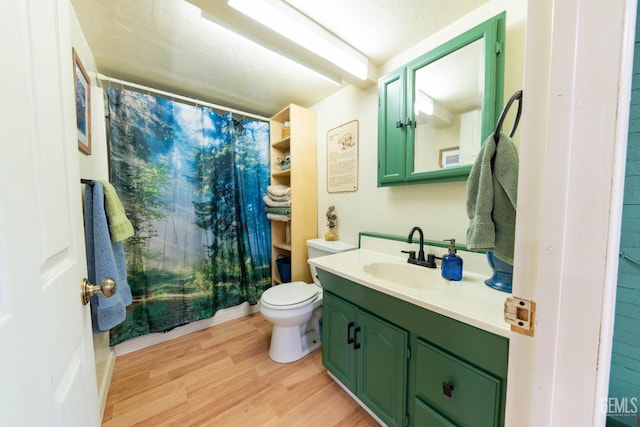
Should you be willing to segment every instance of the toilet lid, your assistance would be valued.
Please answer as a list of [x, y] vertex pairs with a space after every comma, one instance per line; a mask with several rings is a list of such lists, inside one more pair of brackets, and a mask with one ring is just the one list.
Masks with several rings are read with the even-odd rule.
[[302, 303], [312, 299], [318, 295], [319, 289], [317, 286], [308, 284], [304, 282], [290, 282], [271, 287], [263, 293], [261, 299], [266, 303], [273, 306], [288, 306]]

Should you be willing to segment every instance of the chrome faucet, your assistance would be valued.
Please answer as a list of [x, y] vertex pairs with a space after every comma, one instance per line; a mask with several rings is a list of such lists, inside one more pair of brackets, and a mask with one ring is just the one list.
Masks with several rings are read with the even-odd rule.
[[436, 268], [435, 255], [429, 254], [425, 260], [424, 245], [424, 235], [422, 230], [419, 226], [414, 226], [410, 231], [407, 239], [407, 243], [413, 243], [413, 236], [417, 230], [419, 234], [419, 246], [418, 257], [415, 256], [415, 251], [400, 251], [409, 254], [408, 263], [410, 263], [430, 268]]

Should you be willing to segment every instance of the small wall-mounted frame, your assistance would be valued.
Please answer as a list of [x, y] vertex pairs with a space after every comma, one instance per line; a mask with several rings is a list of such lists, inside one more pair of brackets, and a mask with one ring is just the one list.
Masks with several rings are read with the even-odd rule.
[[457, 166], [460, 164], [460, 151], [458, 146], [448, 148], [440, 149], [440, 153], [439, 164], [440, 168], [445, 168]]
[[72, 48], [75, 91], [76, 117], [78, 146], [79, 150], [88, 155], [91, 155], [91, 114], [90, 79], [75, 49]]

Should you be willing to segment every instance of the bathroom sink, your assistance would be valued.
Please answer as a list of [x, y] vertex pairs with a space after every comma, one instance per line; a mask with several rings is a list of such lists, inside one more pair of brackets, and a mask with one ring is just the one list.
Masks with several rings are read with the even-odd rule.
[[383, 280], [396, 283], [400, 285], [419, 288], [440, 288], [446, 286], [446, 282], [441, 276], [439, 268], [434, 269], [408, 264], [389, 262], [375, 262], [363, 266], [364, 272]]

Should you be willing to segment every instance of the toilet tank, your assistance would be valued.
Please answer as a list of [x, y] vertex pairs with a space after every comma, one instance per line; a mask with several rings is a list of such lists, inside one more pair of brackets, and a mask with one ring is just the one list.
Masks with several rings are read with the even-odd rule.
[[[315, 239], [307, 240], [308, 254], [308, 258], [312, 258], [324, 256], [356, 249], [357, 247], [349, 243], [341, 241], [328, 241], [323, 238], [319, 238]], [[317, 285], [322, 286], [318, 279], [315, 267], [310, 265], [312, 278]]]

